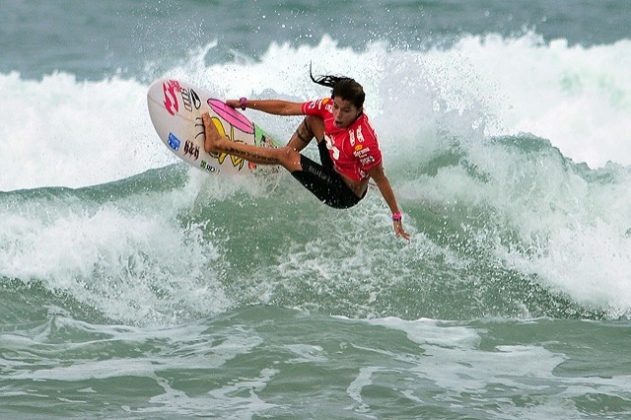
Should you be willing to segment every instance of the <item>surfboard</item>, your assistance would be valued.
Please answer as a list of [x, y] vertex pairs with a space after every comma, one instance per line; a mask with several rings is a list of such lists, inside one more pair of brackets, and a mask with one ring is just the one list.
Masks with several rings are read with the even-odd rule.
[[151, 120], [159, 137], [167, 148], [179, 158], [191, 165], [210, 174], [233, 175], [241, 173], [254, 173], [274, 171], [273, 168], [257, 165], [240, 158], [223, 153], [209, 154], [204, 149], [205, 134], [201, 115], [202, 111], [208, 111], [220, 134], [226, 135], [230, 140], [265, 147], [280, 147], [277, 142], [256, 124], [252, 122], [244, 115], [213, 96], [209, 91], [176, 79], [158, 79], [150, 85], [147, 95], [148, 109]]

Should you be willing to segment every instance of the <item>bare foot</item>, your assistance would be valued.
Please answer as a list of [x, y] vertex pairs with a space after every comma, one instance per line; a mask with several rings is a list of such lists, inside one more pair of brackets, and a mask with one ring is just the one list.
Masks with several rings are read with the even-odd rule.
[[205, 133], [204, 150], [208, 153], [212, 154], [216, 153], [220, 151], [219, 149], [221, 141], [221, 136], [217, 130], [208, 113], [202, 113], [202, 118], [205, 129]]

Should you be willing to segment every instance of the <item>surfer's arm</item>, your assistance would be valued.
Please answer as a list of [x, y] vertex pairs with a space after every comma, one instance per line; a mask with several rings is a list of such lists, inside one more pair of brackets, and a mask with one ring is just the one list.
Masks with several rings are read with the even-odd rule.
[[403, 229], [402, 222], [400, 216], [400, 211], [395, 196], [388, 179], [385, 174], [382, 164], [379, 164], [368, 171], [368, 175], [374, 180], [391, 211], [393, 216], [393, 227], [396, 235], [408, 240], [410, 239], [410, 235]]
[[271, 114], [280, 115], [302, 115], [302, 103], [275, 99], [265, 100], [261, 100], [241, 98], [240, 100], [227, 100], [226, 104], [234, 108], [249, 108]]

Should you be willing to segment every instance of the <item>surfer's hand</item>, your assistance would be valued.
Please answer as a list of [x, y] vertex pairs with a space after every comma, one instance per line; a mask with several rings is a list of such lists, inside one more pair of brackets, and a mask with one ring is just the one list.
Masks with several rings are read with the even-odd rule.
[[400, 221], [393, 221], [393, 225], [395, 233], [395, 235], [409, 241], [410, 237], [410, 235], [403, 229], [402, 222]]
[[225, 103], [232, 108], [236, 109], [241, 107], [240, 101], [239, 100], [229, 99], [230, 100], [226, 100]]

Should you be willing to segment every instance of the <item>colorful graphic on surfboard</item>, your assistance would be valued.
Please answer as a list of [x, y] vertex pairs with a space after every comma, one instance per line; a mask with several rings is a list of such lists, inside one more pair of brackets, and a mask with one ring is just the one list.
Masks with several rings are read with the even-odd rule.
[[267, 147], [280, 147], [277, 143], [263, 130], [238, 111], [230, 107], [220, 100], [215, 98], [206, 90], [181, 81], [170, 79], [160, 79], [153, 82], [149, 88], [147, 96], [149, 114], [159, 137], [171, 152], [189, 164], [209, 173], [227, 175], [242, 173], [276, 172], [278, 167], [258, 166], [241, 158], [228, 155], [224, 153], [212, 154], [206, 153], [203, 146], [205, 137], [201, 114], [204, 110], [208, 111], [212, 120], [221, 135], [225, 135], [232, 141]]

